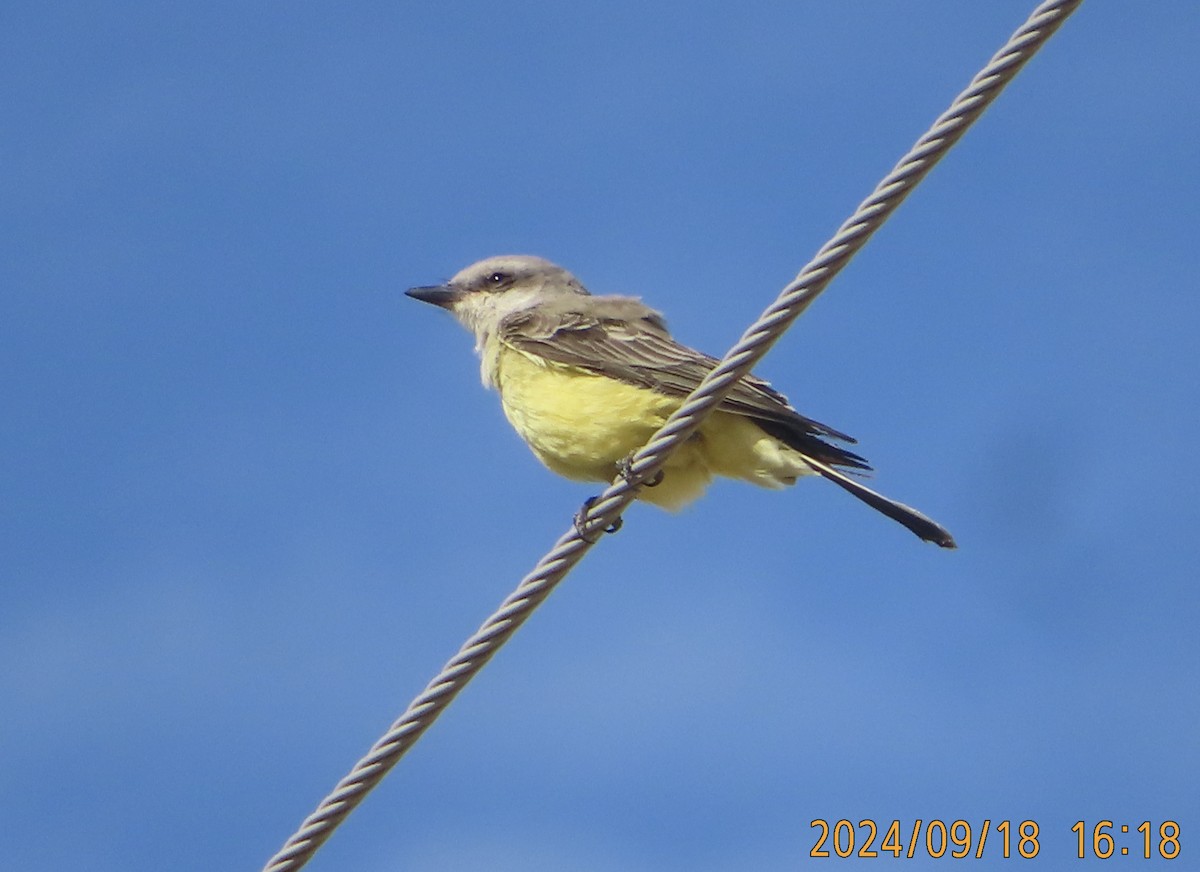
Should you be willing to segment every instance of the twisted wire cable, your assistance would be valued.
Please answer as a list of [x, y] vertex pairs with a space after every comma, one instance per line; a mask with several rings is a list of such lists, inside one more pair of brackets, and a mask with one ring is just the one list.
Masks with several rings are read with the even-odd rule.
[[589, 504], [586, 517], [567, 531], [402, 714], [268, 862], [263, 872], [291, 872], [302, 867], [363, 798], [390, 770], [475, 675], [589, 550], [601, 532], [617, 521], [637, 493], [638, 483], [653, 478], [671, 452], [694, 432], [715, 407], [813, 301], [944, 154], [950, 148], [1082, 0], [1048, 0], [1042, 3], [1001, 49], [805, 267], [655, 435], [632, 459], [628, 471]]

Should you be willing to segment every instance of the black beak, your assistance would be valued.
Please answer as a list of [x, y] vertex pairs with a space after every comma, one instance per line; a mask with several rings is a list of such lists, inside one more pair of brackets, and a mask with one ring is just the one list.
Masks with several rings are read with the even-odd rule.
[[461, 296], [461, 291], [452, 286], [448, 285], [427, 286], [410, 288], [405, 292], [409, 297], [444, 308], [450, 308]]

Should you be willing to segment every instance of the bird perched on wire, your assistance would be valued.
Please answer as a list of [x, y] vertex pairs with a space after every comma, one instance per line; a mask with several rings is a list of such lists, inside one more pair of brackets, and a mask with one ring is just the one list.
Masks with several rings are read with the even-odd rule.
[[[411, 288], [407, 295], [450, 311], [475, 336], [484, 385], [498, 389], [506, 417], [540, 460], [553, 471], [573, 480], [607, 482], [628, 469], [628, 460], [650, 438], [719, 361], [672, 339], [662, 315], [631, 296], [593, 296], [570, 272], [538, 256], [512, 255], [487, 258], [464, 269], [443, 285]], [[820, 475], [924, 539], [950, 549], [956, 544], [947, 530], [920, 512], [873, 491], [841, 470], [862, 474], [871, 469], [864, 458], [836, 443], [855, 443], [848, 435], [804, 416], [765, 381], [750, 374], [742, 379], [694, 434], [667, 458], [659, 482], [647, 482], [637, 498], [674, 511], [700, 496], [715, 476], [724, 476], [775, 489], [793, 484], [803, 475]]]

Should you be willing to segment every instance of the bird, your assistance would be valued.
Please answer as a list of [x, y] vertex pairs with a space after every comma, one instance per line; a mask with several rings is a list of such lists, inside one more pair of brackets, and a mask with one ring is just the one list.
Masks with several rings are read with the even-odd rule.
[[[540, 461], [552, 471], [572, 480], [607, 483], [628, 470], [631, 456], [644, 445], [719, 361], [672, 338], [663, 315], [632, 296], [592, 295], [574, 275], [551, 261], [533, 255], [500, 255], [468, 265], [443, 284], [409, 288], [406, 295], [448, 311], [474, 335], [484, 386], [498, 391], [505, 416]], [[740, 380], [695, 433], [668, 457], [657, 481], [644, 482], [637, 499], [675, 512], [701, 496], [715, 477], [722, 476], [777, 490], [812, 474], [824, 478], [924, 539], [947, 549], [957, 545], [947, 529], [915, 509], [872, 490], [856, 478], [872, 471], [866, 459], [844, 446], [857, 441], [843, 432], [798, 413], [785, 396], [751, 373]]]

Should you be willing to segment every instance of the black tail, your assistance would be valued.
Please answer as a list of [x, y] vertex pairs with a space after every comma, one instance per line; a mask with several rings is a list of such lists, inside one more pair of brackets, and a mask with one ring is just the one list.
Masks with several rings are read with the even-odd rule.
[[917, 510], [908, 506], [885, 497], [824, 463], [806, 455], [804, 459], [818, 473], [873, 508], [904, 526], [923, 540], [933, 542], [944, 548], [957, 548], [956, 544], [950, 533], [944, 528]]

